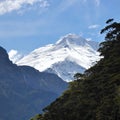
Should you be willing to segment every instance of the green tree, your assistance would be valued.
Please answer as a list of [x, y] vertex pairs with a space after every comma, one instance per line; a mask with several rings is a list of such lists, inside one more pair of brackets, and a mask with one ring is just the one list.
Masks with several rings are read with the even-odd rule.
[[120, 23], [114, 22], [113, 19], [109, 19], [106, 23], [107, 23], [107, 25], [103, 30], [102, 28], [101, 33], [106, 33], [105, 40], [105, 41], [100, 44], [99, 52], [100, 52], [103, 57], [99, 62], [92, 67], [90, 69], [86, 70], [84, 74], [80, 74], [78, 73], [74, 76], [76, 80], [75, 81], [70, 83], [69, 86], [68, 90], [65, 91], [62, 96], [61, 96], [48, 106], [44, 109], [44, 113], [41, 115], [36, 117], [38, 118], [32, 120], [120, 120]]

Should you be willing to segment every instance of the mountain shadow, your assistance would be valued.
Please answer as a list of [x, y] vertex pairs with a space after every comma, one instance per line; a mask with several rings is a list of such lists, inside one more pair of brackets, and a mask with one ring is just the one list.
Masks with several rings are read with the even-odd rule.
[[29, 118], [37, 113], [42, 112], [42, 109], [60, 95], [67, 87], [67, 83], [65, 82], [60, 78], [57, 75], [43, 72], [39, 72], [39, 71], [31, 67], [27, 66], [18, 66], [15, 64], [14, 64], [9, 60], [8, 55], [5, 49], [1, 47], [0, 48], [0, 120], [26, 120], [31, 119]]

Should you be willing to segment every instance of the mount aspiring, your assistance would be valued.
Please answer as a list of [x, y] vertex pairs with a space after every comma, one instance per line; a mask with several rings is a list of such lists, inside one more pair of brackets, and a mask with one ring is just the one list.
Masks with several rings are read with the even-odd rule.
[[87, 40], [75, 34], [67, 34], [67, 35], [59, 39], [55, 44], [51, 44], [44, 47], [39, 47], [41, 48], [36, 49], [26, 56], [21, 59], [16, 63], [19, 65], [26, 65], [31, 66], [35, 68], [40, 71], [44, 71], [54, 73], [56, 74], [65, 81], [69, 82], [69, 81], [73, 80], [73, 78], [74, 74], [78, 72], [83, 73], [85, 69], [87, 69], [94, 64], [94, 62], [98, 61], [100, 59], [99, 54], [97, 51], [98, 47], [99, 46], [97, 42], [93, 41]]

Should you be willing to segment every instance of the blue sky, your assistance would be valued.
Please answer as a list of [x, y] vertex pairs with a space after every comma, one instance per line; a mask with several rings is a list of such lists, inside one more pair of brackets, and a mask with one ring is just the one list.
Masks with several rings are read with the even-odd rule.
[[110, 18], [114, 18], [118, 22], [120, 18], [119, 11], [120, 13], [120, 0], [110, 0], [112, 1], [106, 0], [1, 0], [0, 3], [0, 45], [3, 47], [8, 51], [12, 49], [18, 50], [19, 51], [23, 53], [27, 53], [35, 49], [36, 48], [46, 45], [46, 44], [55, 43], [60, 37], [65, 35], [69, 33], [74, 33], [88, 39], [91, 39], [99, 42], [103, 40], [103, 36], [99, 34], [100, 30], [105, 26], [105, 21]]

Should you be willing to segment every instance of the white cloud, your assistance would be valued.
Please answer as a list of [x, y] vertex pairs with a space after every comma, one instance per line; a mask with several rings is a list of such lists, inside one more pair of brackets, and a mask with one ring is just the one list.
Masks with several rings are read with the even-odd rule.
[[9, 53], [8, 53], [10, 58], [11, 58], [17, 54], [19, 52], [15, 50], [10, 50]]
[[23, 57], [22, 53], [21, 55], [17, 50], [12, 50], [14, 49], [11, 50], [8, 52], [9, 58], [13, 63], [15, 63]]
[[87, 28], [91, 29], [95, 29], [101, 26], [97, 24], [93, 24], [95, 25], [91, 25]]
[[24, 5], [25, 6], [26, 4], [26, 9], [29, 7], [27, 5], [31, 6], [36, 5], [40, 7], [40, 8], [44, 8], [49, 6], [49, 4], [47, 0], [3, 0], [5, 1], [1, 1], [0, 4], [0, 15], [4, 15], [3, 14], [18, 10], [22, 9]]

